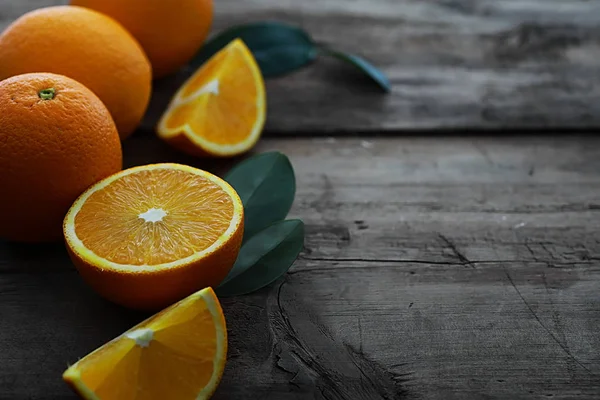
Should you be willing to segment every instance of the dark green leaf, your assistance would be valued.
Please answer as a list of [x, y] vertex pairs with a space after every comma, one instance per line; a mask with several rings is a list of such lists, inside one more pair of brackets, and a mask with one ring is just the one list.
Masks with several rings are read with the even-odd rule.
[[304, 245], [304, 223], [299, 220], [286, 220], [273, 224], [250, 238], [242, 247], [235, 264], [227, 277], [217, 289], [218, 296], [233, 296], [246, 294], [260, 289], [270, 284], [287, 272], [302, 250]]
[[233, 27], [219, 34], [207, 42], [193, 60], [191, 64], [194, 69], [199, 67], [213, 55], [236, 38], [241, 38], [252, 52], [260, 67], [264, 77], [274, 77], [296, 70], [308, 64], [316, 58], [318, 51], [317, 47], [308, 34], [299, 28], [281, 23], [275, 22], [262, 22]]
[[332, 56], [355, 67], [361, 71], [382, 89], [387, 92], [391, 92], [391, 83], [385, 74], [370, 63], [361, 57], [328, 48], [323, 48], [324, 53]]
[[268, 152], [250, 158], [238, 164], [225, 176], [225, 180], [232, 185], [240, 197], [244, 206], [245, 219], [244, 236], [245, 240], [257, 232], [274, 223], [285, 219], [293, 203], [296, 187], [294, 171], [289, 159], [284, 154], [277, 152]]

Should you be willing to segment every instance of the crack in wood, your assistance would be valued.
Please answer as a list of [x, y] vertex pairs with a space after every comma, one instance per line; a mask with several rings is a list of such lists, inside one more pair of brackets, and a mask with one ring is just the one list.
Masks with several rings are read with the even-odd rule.
[[504, 271], [507, 278], [511, 285], [514, 289], [531, 314], [537, 322], [550, 337], [564, 352], [564, 353], [574, 361], [582, 368], [592, 376], [597, 375], [595, 374], [572, 354], [568, 348], [546, 327], [537, 314], [526, 300], [514, 282], [507, 269], [504, 267]]
[[[546, 273], [542, 273], [542, 279], [550, 307], [553, 321], [558, 336], [560, 336], [561, 341], [566, 349], [570, 351], [564, 329], [564, 327], [557, 309], [554, 304], [550, 290], [547, 282]], [[576, 378], [575, 377], [575, 365], [573, 360], [570, 356], [567, 359], [567, 368], [572, 379]]]
[[548, 254], [551, 260], [556, 260], [557, 258], [553, 252], [548, 249], [544, 243], [540, 243], [541, 248]]
[[475, 268], [474, 263], [469, 260], [462, 252], [458, 250], [457, 246], [455, 245], [453, 241], [452, 241], [444, 235], [440, 233], [438, 233], [439, 238], [445, 243], [459, 260], [461, 265], [467, 265], [473, 268]]
[[530, 244], [526, 242], [525, 241], [524, 245], [526, 249], [527, 249], [531, 256], [534, 261], [538, 261], [538, 258], [536, 254], [532, 249]]
[[[319, 322], [311, 308], [300, 299], [291, 286], [285, 298], [289, 298], [284, 307], [283, 290], [287, 281], [283, 280], [277, 288], [274, 307], [277, 312], [271, 313], [270, 321], [274, 344], [274, 354], [277, 360], [275, 366], [293, 376], [290, 380], [296, 383], [292, 385], [303, 392], [319, 393], [326, 399], [339, 400], [351, 398], [368, 400], [372, 399], [393, 400], [402, 398], [406, 391], [400, 384], [407, 382], [405, 371], [396, 373], [386, 369], [378, 363], [368, 358], [360, 349], [356, 350], [351, 346], [338, 340]], [[294, 320], [293, 326], [289, 317], [291, 312]]]
[[361, 315], [357, 316], [358, 329], [359, 335], [359, 351], [362, 355], [363, 351], [363, 334], [362, 330]]
[[[329, 262], [333, 264], [333, 267], [321, 266], [315, 267], [297, 266], [290, 270], [287, 275], [292, 276], [299, 274], [315, 272], [338, 272], [348, 270], [375, 269], [388, 269], [390, 264], [395, 264], [400, 266], [408, 264], [428, 265], [433, 266], [445, 266], [449, 267], [454, 266], [469, 266], [461, 262], [441, 262], [418, 260], [384, 259], [343, 258], [326, 258], [300, 257], [299, 260], [315, 262]], [[488, 260], [484, 261], [472, 261], [473, 266], [480, 266], [513, 265], [517, 264], [532, 265], [539, 264], [551, 269], [560, 269], [581, 268], [585, 266], [594, 266], [597, 264], [592, 261], [584, 261], [560, 262], [550, 263], [546, 261], [504, 260]], [[361, 263], [366, 265], [358, 266], [350, 266], [338, 265], [345, 262], [348, 263]], [[371, 264], [383, 264], [381, 265], [369, 265]], [[414, 270], [409, 273], [414, 274]]]
[[[441, 262], [435, 261], [413, 260], [394, 259], [352, 258], [338, 258], [316, 257], [310, 257], [302, 256], [298, 258], [302, 260], [313, 261], [336, 262], [354, 262], [375, 263], [390, 264], [388, 263], [399, 264], [403, 264], [405, 263], [418, 264], [445, 265], [465, 265], [461, 262]], [[299, 270], [293, 270], [295, 271], [290, 271], [290, 273], [299, 272]]]
[[[352, 356], [351, 360], [358, 370], [363, 378], [365, 378], [373, 387], [377, 387], [377, 384], [373, 381], [372, 374], [365, 372], [364, 367]], [[350, 354], [356, 356], [361, 357], [361, 359], [365, 360], [363, 352], [357, 352], [352, 348], [350, 346], [346, 346]], [[391, 399], [386, 394], [381, 397], [386, 400]]]

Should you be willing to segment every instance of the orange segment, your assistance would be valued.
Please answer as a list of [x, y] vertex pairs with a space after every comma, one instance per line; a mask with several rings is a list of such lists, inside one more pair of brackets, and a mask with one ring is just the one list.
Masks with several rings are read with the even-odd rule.
[[208, 399], [215, 390], [220, 380], [225, 366], [227, 349], [227, 336], [225, 320], [219, 303], [212, 289], [206, 288], [190, 296], [141, 323], [88, 355], [67, 369], [62, 378], [84, 399], [120, 400], [137, 399], [159, 400], [170, 399]]
[[158, 136], [181, 150], [194, 155], [233, 156], [245, 152], [254, 146], [263, 129], [266, 112], [265, 87], [260, 70], [253, 56], [242, 40], [236, 39], [215, 55], [190, 78], [177, 92], [157, 126]]
[[207, 172], [179, 164], [156, 164], [132, 168], [113, 175], [88, 189], [73, 205], [65, 218], [64, 233], [71, 257], [81, 275], [95, 290], [108, 299], [132, 308], [154, 309], [169, 305], [203, 287], [216, 286], [224, 279], [237, 257], [243, 234], [243, 206], [235, 190], [223, 180]]

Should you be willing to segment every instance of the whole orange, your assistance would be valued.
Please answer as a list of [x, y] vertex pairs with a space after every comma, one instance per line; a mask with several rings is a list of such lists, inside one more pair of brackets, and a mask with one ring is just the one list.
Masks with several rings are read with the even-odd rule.
[[213, 0], [71, 0], [71, 4], [92, 8], [114, 18], [127, 28], [142, 45], [152, 64], [154, 77], [162, 77], [177, 70], [189, 61], [199, 49], [207, 37], [212, 24], [213, 14]]
[[114, 19], [87, 8], [67, 6], [57, 6], [38, 9], [22, 16], [11, 24], [0, 36], [0, 80], [19, 74], [38, 72], [51, 72], [71, 77], [91, 89], [104, 103], [112, 115], [121, 137], [125, 138], [139, 125], [148, 105], [151, 92], [151, 66], [139, 43], [118, 23]]
[[96, 182], [122, 169], [122, 156], [121, 145], [117, 130], [108, 110], [97, 96], [82, 84], [64, 76], [46, 73], [35, 73], [16, 76], [0, 82], [0, 198], [0, 238], [16, 241], [37, 242], [59, 240], [62, 236], [62, 222], [69, 208], [79, 195]]

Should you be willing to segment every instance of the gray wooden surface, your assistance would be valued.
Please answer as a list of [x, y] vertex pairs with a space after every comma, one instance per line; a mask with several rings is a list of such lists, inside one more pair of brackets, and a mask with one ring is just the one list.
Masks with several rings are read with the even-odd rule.
[[[230, 334], [229, 362], [216, 399], [596, 399], [600, 397], [600, 179], [600, 139], [592, 137], [470, 137], [402, 138], [377, 139], [264, 139], [255, 151], [280, 150], [289, 155], [298, 174], [298, 195], [292, 214], [305, 220], [308, 234], [304, 253], [285, 278], [257, 294], [222, 300]], [[59, 377], [68, 362], [72, 362], [141, 320], [145, 315], [129, 312], [100, 299], [78, 277], [61, 246], [17, 246], [0, 243], [0, 399], [68, 399], [69, 391]], [[149, 135], [137, 135], [125, 144], [127, 165], [166, 160], [182, 162], [220, 172], [228, 169], [228, 163], [210, 164], [179, 155]]]
[[[600, 125], [600, 1], [596, 0], [303, 0], [217, 0], [214, 33], [232, 25], [251, 21], [278, 20], [301, 25], [317, 40], [364, 56], [388, 74], [393, 84], [393, 94], [382, 96], [351, 71], [330, 60], [320, 60], [310, 68], [268, 83], [270, 115], [266, 128], [271, 132], [284, 133], [363, 132], [385, 130], [416, 130], [428, 128], [483, 128], [518, 127], [587, 128]], [[151, 130], [170, 96], [187, 75], [183, 72], [178, 76], [156, 83], [157, 90], [144, 128]], [[0, 0], [0, 28], [24, 12], [44, 5], [63, 4], [67, 0]]]
[[[600, 138], [565, 133], [553, 136], [543, 131], [526, 137], [500, 131], [494, 136], [483, 136], [481, 129], [509, 126], [590, 128], [599, 125], [600, 1], [516, 0], [362, 0], [250, 1], [218, 0], [216, 29], [247, 21], [277, 19], [297, 23], [311, 31], [318, 40], [363, 54], [383, 67], [394, 83], [394, 92], [386, 97], [372, 91], [331, 63], [321, 62], [306, 70], [268, 83], [269, 109], [268, 132], [255, 151], [280, 150], [290, 157], [297, 173], [298, 191], [292, 214], [307, 223], [306, 249], [285, 278], [255, 294], [222, 300], [229, 329], [229, 361], [215, 399], [317, 399], [321, 400], [402, 399], [600, 399]], [[62, 245], [26, 246], [0, 242], [0, 400], [75, 398], [60, 378], [65, 367], [146, 317], [108, 303], [91, 291], [76, 274]], [[159, 82], [144, 126], [124, 144], [126, 166], [165, 161], [182, 162], [221, 174], [238, 160], [207, 162], [182, 155], [153, 137], [152, 126], [172, 91], [186, 73]], [[0, 0], [0, 27], [27, 10], [50, 4], [53, 0]], [[396, 136], [404, 130], [464, 127], [479, 133], [464, 137], [435, 134]]]

